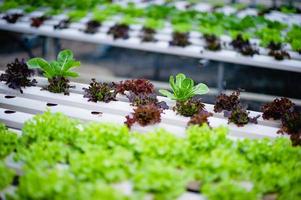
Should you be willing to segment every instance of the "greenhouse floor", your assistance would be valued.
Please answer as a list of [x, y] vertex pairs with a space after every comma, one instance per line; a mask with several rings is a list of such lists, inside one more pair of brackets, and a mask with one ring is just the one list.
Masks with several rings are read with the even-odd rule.
[[[103, 47], [85, 43], [63, 40], [61, 42], [62, 48], [69, 48], [73, 50], [77, 58], [82, 61], [82, 67], [77, 69], [81, 75], [81, 79], [76, 81], [87, 83], [92, 75], [106, 78], [106, 80], [119, 80], [119, 77], [126, 78], [144, 77], [153, 80], [167, 83], [169, 75], [181, 72], [192, 78], [198, 82], [203, 82], [212, 88], [216, 87], [217, 77], [217, 62], [209, 62], [202, 66], [197, 59], [165, 55], [127, 49], [112, 47]], [[248, 92], [252, 92], [262, 94], [266, 94], [278, 96], [284, 96], [297, 99], [301, 99], [301, 87], [295, 87], [301, 84], [301, 75], [293, 72], [289, 72], [259, 68], [244, 66], [240, 66], [233, 64], [225, 64], [225, 80], [224, 88], [234, 90], [240, 88]], [[3, 70], [7, 63], [11, 62], [16, 58], [28, 58], [27, 53], [21, 49], [17, 42], [12, 43], [8, 43], [8, 38], [11, 38], [11, 33], [2, 32], [0, 35], [0, 41], [3, 48], [0, 53], [0, 69]], [[42, 51], [39, 38], [34, 45], [33, 52], [35, 56], [40, 56]], [[250, 109], [259, 110], [261, 103], [253, 101], [247, 101]], [[203, 99], [209, 103], [213, 103], [213, 96], [208, 96]], [[160, 74], [155, 72], [155, 66], [160, 66]], [[15, 34], [13, 38], [19, 38], [19, 35]], [[49, 57], [51, 57], [51, 52], [48, 53]]]

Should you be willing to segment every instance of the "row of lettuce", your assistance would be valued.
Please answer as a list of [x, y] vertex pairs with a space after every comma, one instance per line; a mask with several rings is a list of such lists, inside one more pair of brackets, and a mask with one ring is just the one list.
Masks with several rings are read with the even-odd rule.
[[[109, 29], [108, 34], [112, 34], [115, 39], [129, 39], [130, 25], [139, 24], [143, 26], [141, 37], [143, 42], [156, 42], [155, 34], [166, 26], [166, 22], [170, 22], [173, 30], [172, 39], [169, 45], [184, 47], [191, 44], [189, 39], [192, 31], [196, 31], [202, 34], [202, 37], [205, 41], [205, 46], [207, 50], [217, 51], [222, 49], [225, 46], [221, 40], [221, 35], [228, 35], [232, 37], [232, 41], [230, 46], [244, 55], [248, 56], [252, 56], [259, 53], [259, 47], [251, 42], [251, 39], [256, 38], [260, 40], [260, 46], [270, 49], [268, 54], [274, 57], [278, 60], [282, 60], [286, 58], [290, 58], [290, 54], [285, 49], [286, 44], [290, 44], [293, 51], [301, 53], [301, 27], [298, 25], [289, 25], [276, 21], [269, 20], [262, 16], [247, 16], [240, 18], [234, 14], [232, 15], [226, 15], [220, 12], [214, 11], [209, 13], [196, 11], [192, 8], [188, 10], [178, 10], [174, 7], [168, 4], [164, 5], [150, 5], [145, 8], [140, 8], [131, 3], [125, 6], [122, 6], [118, 4], [94, 1], [90, 6], [80, 8], [68, 3], [65, 4], [61, 2], [57, 5], [55, 4], [59, 2], [47, 3], [37, 3], [35, 9], [37, 9], [41, 6], [48, 6], [52, 8], [44, 16], [32, 18], [31, 26], [38, 27], [53, 15], [63, 12], [62, 8], [66, 8], [70, 11], [67, 12], [68, 19], [64, 19], [53, 27], [57, 29], [64, 29], [69, 27], [72, 22], [76, 22], [88, 15], [89, 12], [93, 12], [91, 20], [87, 22], [86, 27], [83, 31], [87, 33], [93, 34], [97, 32], [104, 21], [114, 19], [117, 15], [122, 17]], [[10, 13], [3, 17], [9, 22], [15, 23], [23, 14]], [[26, 1], [22, 1], [16, 4], [18, 8], [21, 5], [32, 5]], [[8, 5], [11, 1], [5, 1]]]
[[[82, 124], [59, 113], [53, 114], [48, 111], [26, 122], [22, 130], [22, 136], [19, 137], [14, 133], [6, 129], [4, 125], [0, 125], [0, 189], [7, 199], [13, 200], [22, 199], [109, 199], [113, 200], [128, 199], [155, 199], [159, 200], [175, 199], [181, 196], [185, 191], [200, 193], [210, 200], [233, 199], [255, 200], [260, 199], [296, 200], [300, 198], [301, 192], [300, 184], [301, 180], [300, 162], [301, 146], [294, 147], [288, 138], [281, 137], [274, 140], [266, 139], [260, 139], [254, 140], [246, 139], [234, 141], [227, 137], [227, 129], [223, 127], [212, 129], [206, 125], [200, 126], [192, 126], [187, 130], [185, 138], [180, 138], [171, 133], [161, 130], [146, 134], [129, 132], [128, 127], [111, 124], [102, 124], [96, 123]], [[18, 164], [22, 173], [18, 174], [13, 170], [7, 167], [7, 156]], [[115, 186], [125, 182], [131, 185], [131, 191], [124, 192]], [[8, 192], [11, 186], [15, 187], [14, 192]]]
[[[286, 98], [278, 98], [273, 101], [262, 106], [262, 116], [253, 116], [247, 110], [247, 106], [240, 101], [240, 91], [236, 91], [229, 95], [222, 93], [216, 97], [213, 113], [207, 111], [205, 105], [201, 99], [202, 95], [207, 94], [209, 90], [206, 84], [200, 83], [196, 85], [193, 80], [181, 73], [175, 76], [170, 76], [169, 82], [170, 86], [170, 90], [162, 89], [158, 92], [176, 103], [170, 108], [167, 103], [158, 99], [154, 85], [148, 79], [134, 79], [108, 83], [104, 82], [99, 82], [93, 79], [87, 88], [83, 88], [83, 97], [93, 102], [103, 102], [107, 103], [118, 100], [117, 94], [124, 95], [134, 108], [130, 115], [125, 116], [125, 123], [129, 128], [136, 123], [142, 126], [152, 125], [161, 122], [161, 114], [167, 109], [171, 109], [181, 116], [190, 117], [187, 126], [209, 124], [208, 118], [217, 113], [224, 113], [224, 117], [228, 118], [228, 123], [233, 123], [239, 126], [243, 126], [249, 123], [257, 124], [257, 119], [261, 117], [265, 120], [281, 120], [280, 134], [288, 134], [292, 141], [293, 145], [301, 145], [301, 114], [293, 102]], [[80, 62], [74, 59], [73, 51], [69, 50], [63, 50], [58, 55], [56, 60], [51, 61], [47, 61], [42, 58], [35, 58], [29, 59], [26, 63], [24, 59], [20, 61], [17, 58], [14, 63], [9, 63], [5, 72], [0, 75], [0, 81], [4, 81], [6, 85], [11, 88], [16, 89], [23, 93], [22, 87], [36, 86], [37, 81], [31, 77], [34, 73], [33, 69], [41, 71], [44, 76], [48, 79], [48, 84], [42, 86], [42, 89], [54, 93], [63, 93], [68, 96], [70, 88], [74, 88], [69, 79], [80, 75], [71, 69], [80, 66]]]

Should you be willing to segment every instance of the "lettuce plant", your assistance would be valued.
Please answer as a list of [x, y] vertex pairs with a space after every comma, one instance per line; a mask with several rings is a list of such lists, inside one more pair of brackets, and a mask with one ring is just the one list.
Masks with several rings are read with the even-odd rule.
[[204, 104], [201, 100], [200, 98], [195, 96], [185, 101], [177, 101], [175, 106], [173, 108], [174, 111], [178, 114], [188, 117], [190, 117], [204, 110], [205, 105]]
[[63, 50], [58, 54], [57, 59], [58, 60], [54, 61], [48, 62], [41, 58], [33, 58], [27, 61], [27, 66], [28, 64], [29, 68], [33, 69], [37, 68], [42, 70], [45, 77], [48, 78], [49, 83], [48, 87], [43, 88], [51, 92], [68, 94], [70, 92], [68, 91], [70, 87], [68, 78], [71, 77], [79, 77], [78, 73], [71, 71], [72, 68], [80, 66], [80, 62], [75, 60], [74, 60], [72, 51], [70, 50]]
[[126, 80], [116, 84], [116, 88], [117, 92], [121, 94], [125, 94], [126, 91], [131, 92], [132, 92], [137, 95], [142, 94], [150, 94], [154, 93], [154, 86], [149, 80], [145, 79], [132, 79], [130, 80]]
[[118, 23], [111, 27], [110, 28], [108, 32], [108, 34], [112, 35], [114, 40], [117, 39], [128, 39], [129, 37], [129, 32], [130, 28], [129, 25], [136, 23], [136, 20], [133, 18], [129, 16], [124, 16], [122, 20]]
[[147, 18], [144, 23], [144, 25], [142, 31], [142, 41], [147, 42], [153, 42], [157, 40], [154, 38], [156, 31], [156, 30], [160, 29], [164, 27], [164, 21], [160, 20], [156, 20], [152, 18]]
[[101, 25], [101, 23], [99, 21], [95, 20], [91, 20], [87, 22], [86, 27], [83, 31], [86, 33], [92, 34], [96, 33]]
[[244, 55], [252, 56], [256, 54], [259, 54], [259, 51], [252, 46], [249, 40], [249, 36], [250, 37], [248, 34], [244, 34], [236, 32], [232, 32], [232, 37], [233, 39], [231, 43], [230, 44], [237, 50]]
[[214, 112], [222, 112], [223, 110], [230, 111], [234, 108], [240, 103], [239, 96], [240, 95], [240, 91], [238, 90], [239, 91], [234, 91], [231, 95], [221, 94], [216, 97], [216, 101], [214, 107]]
[[252, 190], [248, 190], [248, 188], [243, 187], [240, 182], [230, 181], [224, 181], [213, 184], [207, 185], [205, 185], [202, 189], [202, 191], [207, 198], [211, 200], [218, 200], [222, 199], [229, 200], [238, 200], [242, 199], [247, 200], [253, 200], [257, 199], [257, 197], [256, 193]]
[[187, 180], [187, 176], [184, 171], [171, 167], [167, 166], [163, 163], [159, 162], [155, 160], [146, 160], [134, 175], [133, 179], [134, 183], [134, 189], [152, 194], [154, 195], [154, 199], [174, 199], [178, 196], [185, 191], [185, 187]]
[[282, 117], [281, 121], [282, 123], [281, 128], [279, 131], [279, 133], [285, 133], [289, 134], [292, 141], [293, 145], [301, 145], [301, 114], [299, 111], [295, 110], [294, 111], [290, 111], [285, 113]]
[[203, 34], [206, 41], [206, 49], [213, 50], [211, 51], [216, 51], [221, 49], [221, 43], [219, 37], [219, 36], [223, 34], [224, 30], [222, 26], [218, 25], [213, 25], [209, 24], [209, 25], [202, 24], [199, 29]]
[[6, 167], [4, 163], [1, 160], [0, 163], [0, 190], [2, 190], [11, 184], [13, 181], [14, 173], [15, 175], [14, 171]]
[[136, 94], [132, 92], [129, 93], [131, 94], [126, 95], [129, 100], [130, 101], [132, 106], [140, 106], [144, 105], [153, 104], [162, 109], [167, 109], [169, 108], [167, 104], [163, 101], [159, 102], [157, 98], [156, 94], [153, 93], [149, 94]]
[[37, 28], [41, 26], [42, 24], [43, 26], [44, 21], [50, 18], [49, 16], [43, 15], [43, 16], [31, 18], [31, 26]]
[[84, 92], [85, 90], [84, 98], [88, 98], [88, 101], [94, 101], [92, 102], [102, 101], [107, 103], [111, 101], [115, 101], [116, 100], [116, 96], [117, 94], [115, 84], [111, 83], [112, 84], [106, 83], [102, 83], [98, 82], [97, 83], [95, 79], [92, 79], [92, 81], [89, 86], [89, 88], [83, 88]]
[[163, 89], [159, 90], [160, 93], [165, 96], [173, 100], [182, 101], [188, 100], [189, 99], [196, 95], [201, 95], [205, 94], [209, 92], [209, 89], [205, 84], [201, 83], [195, 86], [193, 80], [189, 78], [188, 78], [183, 74], [181, 73], [177, 75], [175, 79], [173, 76], [170, 76], [169, 81], [169, 83], [173, 93]]
[[23, 92], [22, 87], [30, 86], [34, 86], [36, 84], [36, 80], [34, 79], [30, 79], [30, 75], [31, 77], [34, 73], [33, 70], [30, 70], [24, 60], [23, 58], [20, 62], [18, 59], [15, 59], [15, 61], [11, 63], [7, 64], [7, 68], [4, 73], [0, 75], [0, 81], [5, 81], [7, 86], [14, 89], [19, 89], [22, 94]]
[[63, 19], [65, 20], [61, 20], [58, 24], [54, 25], [54, 29], [62, 30], [60, 29], [67, 29], [70, 25], [70, 21], [71, 23], [70, 19]]
[[252, 123], [257, 124], [257, 119], [261, 116], [259, 115], [255, 117], [250, 117], [249, 114], [250, 112], [247, 111], [246, 108], [241, 105], [238, 105], [230, 111], [225, 111], [224, 114], [225, 117], [228, 117], [228, 123], [232, 123], [231, 122], [237, 125], [238, 126], [244, 126], [245, 124]]
[[2, 17], [5, 21], [6, 20], [7, 23], [9, 23], [13, 24], [17, 22], [17, 20], [23, 16], [23, 14], [17, 13], [10, 13], [12, 14], [7, 14]]
[[273, 102], [263, 105], [261, 109], [263, 113], [262, 116], [265, 119], [271, 119], [278, 120], [282, 118], [284, 114], [290, 111], [291, 110], [293, 110], [294, 104], [292, 101], [287, 98], [281, 98], [279, 99], [277, 98], [273, 100]]
[[209, 123], [208, 118], [214, 115], [212, 114], [214, 113], [211, 113], [207, 111], [203, 110], [198, 113], [193, 115], [190, 119], [188, 123], [188, 126], [195, 125], [203, 126], [201, 125], [205, 124], [209, 125]]
[[286, 41], [290, 43], [293, 50], [298, 52], [301, 53], [301, 42], [299, 38], [301, 37], [301, 27], [296, 25], [294, 25], [287, 33], [286, 37]]
[[139, 125], [144, 126], [155, 124], [161, 122], [161, 117], [162, 109], [153, 104], [148, 104], [146, 105], [139, 106], [136, 108], [134, 108], [134, 112], [130, 115], [127, 115], [126, 118], [125, 124], [130, 128], [136, 121]]
[[[210, 128], [205, 121], [209, 113], [199, 113], [200, 117], [196, 121], [204, 123], [202, 126], [197, 125], [188, 127], [185, 137], [179, 137], [162, 129], [146, 134], [131, 132], [127, 127], [114, 124], [102, 123], [82, 123], [58, 113], [52, 114], [48, 111], [25, 123], [22, 136], [15, 151], [15, 161], [22, 161], [22, 173], [19, 177], [14, 194], [7, 194], [6, 198], [11, 200], [32, 199], [105, 199], [120, 200], [152, 198], [157, 199], [177, 199], [186, 189], [190, 182], [197, 182], [197, 188], [193, 191], [199, 191], [209, 199], [258, 199], [270, 197], [276, 197], [280, 199], [298, 199], [301, 192], [299, 185], [301, 178], [300, 168], [301, 146], [292, 146], [292, 142], [286, 137], [271, 139], [247, 139], [233, 140], [228, 137], [228, 131], [227, 127]], [[13, 181], [14, 174], [0, 162], [1, 177], [0, 188], [8, 187]], [[113, 189], [112, 185], [125, 182], [131, 182], [133, 186], [132, 193], [125, 196], [122, 191]]]
[[0, 123], [0, 150], [1, 148], [0, 155], [0, 159], [2, 159], [9, 155], [12, 152], [16, 149], [17, 145], [17, 136], [14, 132], [7, 130], [7, 129], [4, 124]]
[[72, 11], [71, 11], [67, 14], [70, 20], [70, 21], [75, 22], [79, 21], [81, 19], [87, 15], [87, 11], [83, 10], [74, 10]]
[[174, 24], [173, 27], [172, 41], [170, 41], [170, 45], [175, 46], [185, 47], [186, 46], [191, 44], [191, 42], [189, 40], [189, 31], [192, 29], [190, 24], [186, 23], [177, 23], [179, 24]]

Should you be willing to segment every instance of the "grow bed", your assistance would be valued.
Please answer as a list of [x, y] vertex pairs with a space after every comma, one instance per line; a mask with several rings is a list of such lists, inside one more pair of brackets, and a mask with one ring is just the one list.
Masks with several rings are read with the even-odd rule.
[[[1, 98], [1, 112], [5, 114], [1, 114], [1, 120], [6, 122], [9, 127], [17, 128], [20, 129], [25, 121], [31, 118], [34, 114], [41, 113], [49, 109], [55, 112], [60, 111], [68, 116], [86, 121], [113, 122], [123, 124], [125, 120], [125, 116], [130, 114], [133, 110], [134, 107], [130, 105], [125, 95], [118, 95], [117, 97], [118, 101], [113, 101], [109, 103], [99, 102], [95, 103], [86, 101], [88, 100], [82, 96], [84, 92], [81, 88], [88, 88], [89, 85], [76, 83], [70, 83], [76, 87], [70, 89], [69, 95], [51, 93], [45, 90], [40, 89], [47, 84], [47, 79], [39, 77], [34, 77], [37, 81], [37, 86], [23, 89], [23, 94], [6, 86], [3, 82], [0, 86]], [[243, 127], [238, 127], [232, 124], [229, 125], [230, 133], [231, 136], [239, 137], [258, 138], [262, 138], [266, 137], [273, 138], [280, 136], [277, 132], [280, 126], [280, 122], [272, 120], [265, 120], [260, 117], [258, 120], [258, 124], [249, 124]], [[175, 102], [164, 97], [158, 97], [159, 101], [165, 101], [169, 105], [170, 109], [163, 111], [162, 122], [157, 125], [143, 127], [136, 125], [134, 125], [133, 129], [141, 132], [148, 132], [157, 128], [164, 128], [169, 131], [177, 133], [183, 136], [185, 132], [186, 126], [190, 118], [178, 115], [171, 109], [175, 104]], [[213, 127], [217, 127], [221, 125], [228, 125], [228, 120], [224, 117], [222, 113], [214, 113], [214, 116], [209, 118], [210, 125]], [[205, 109], [210, 112], [214, 112], [213, 109], [214, 105], [206, 104]], [[252, 111], [251, 116], [256, 116], [261, 113]], [[16, 111], [12, 113], [7, 111], [8, 110]]]
[[[138, 17], [136, 20], [123, 18], [123, 16], [118, 14], [112, 16], [108, 19], [101, 21], [87, 33], [87, 25], [94, 21], [92, 12], [78, 21], [71, 22], [67, 28], [53, 30], [53, 26], [58, 26], [61, 20], [65, 20], [69, 17], [65, 14], [54, 16], [50, 19], [45, 21], [39, 28], [31, 27], [30, 25], [32, 17], [42, 16], [44, 11], [36, 11], [22, 17], [13, 24], [9, 24], [4, 19], [0, 20], [0, 29], [25, 33], [32, 33], [51, 37], [75, 40], [100, 44], [106, 44], [121, 47], [163, 53], [198, 58], [202, 58], [246, 65], [269, 68], [283, 70], [301, 72], [301, 67], [300, 54], [292, 50], [290, 45], [284, 44], [282, 49], [287, 52], [291, 56], [275, 56], [279, 59], [285, 59], [281, 61], [276, 60], [268, 55], [275, 55], [275, 53], [271, 54], [267, 48], [261, 48], [259, 39], [250, 39], [250, 42], [256, 51], [260, 55], [246, 56], [243, 55], [231, 46], [231, 37], [228, 35], [219, 35], [221, 50], [217, 51], [211, 51], [206, 48], [207, 44], [202, 35], [208, 31], [211, 33], [217, 34], [213, 26], [208, 28], [205, 32], [201, 32], [196, 29], [189, 28], [180, 23], [174, 26], [166, 21], [164, 26], [155, 31], [154, 36], [154, 40], [149, 42], [143, 42], [143, 38], [140, 37], [143, 32], [142, 24], [146, 20]], [[114, 27], [120, 23], [126, 23], [126, 31], [120, 36], [121, 40], [109, 34], [116, 31], [109, 31]], [[173, 41], [173, 32], [180, 30], [185, 37], [185, 44], [180, 43]], [[180, 44], [185, 47], [174, 46], [169, 44]], [[121, 29], [117, 31], [123, 32]], [[23, 12], [21, 9], [19, 12]], [[290, 57], [292, 59], [286, 59]]]
[[[93, 79], [89, 85], [70, 82], [68, 78], [80, 76], [71, 69], [80, 66], [80, 62], [75, 60], [71, 50], [62, 50], [54, 61], [47, 61], [41, 58], [33, 58], [27, 61], [18, 59], [8, 64], [5, 72], [0, 72], [0, 120], [14, 132], [7, 130], [4, 124], [0, 124], [0, 168], [1, 172], [0, 187], [1, 195], [8, 195], [8, 199], [80, 199], [175, 199], [190, 200], [207, 198], [213, 200], [232, 197], [250, 199], [266, 198], [272, 195], [284, 199], [297, 196], [300, 191], [299, 187], [295, 188], [301, 176], [295, 168], [300, 165], [300, 147], [293, 147], [300, 144], [300, 115], [290, 100], [284, 98], [265, 105], [263, 114], [245, 110], [239, 99], [240, 90], [229, 95], [221, 94], [217, 97], [215, 106], [201, 102], [200, 96], [209, 92], [208, 87], [202, 83], [195, 85], [193, 80], [180, 73], [169, 80], [171, 91], [159, 90], [161, 94], [169, 98], [156, 96], [154, 86], [149, 80], [141, 79], [126, 80], [116, 83], [102, 83]], [[47, 78], [33, 77], [33, 69], [39, 68]], [[267, 118], [279, 119], [282, 115], [281, 122]], [[274, 175], [278, 178], [270, 180]], [[220, 112], [224, 111], [226, 118]]]
[[[292, 147], [288, 137], [277, 134], [280, 125], [280, 121], [259, 119], [257, 124], [249, 124], [241, 127], [231, 124], [221, 114], [213, 112], [213, 105], [205, 104], [205, 109], [214, 113], [209, 119], [209, 123], [214, 129], [207, 126], [186, 128], [189, 118], [180, 116], [170, 109], [163, 111], [161, 123], [143, 127], [136, 124], [131, 128], [131, 132], [124, 126], [125, 116], [132, 112], [133, 108], [124, 95], [118, 95], [117, 100], [108, 103], [98, 102], [89, 102], [83, 96], [83, 88], [88, 88], [89, 85], [71, 82], [75, 87], [70, 89], [69, 95], [51, 93], [40, 88], [48, 83], [46, 78], [34, 77], [37, 81], [37, 86], [24, 88], [22, 92], [9, 88], [1, 81], [0, 86], [0, 97], [1, 101], [0, 118], [10, 129], [18, 134], [21, 142], [16, 150], [7, 156], [4, 163], [0, 160], [0, 168], [5, 174], [0, 186], [6, 188], [0, 193], [3, 197], [7, 193], [16, 199], [33, 198], [55, 198], [74, 199], [74, 194], [79, 199], [107, 198], [112, 199], [145, 199], [216, 200], [220, 198], [235, 197], [250, 200], [264, 198], [280, 198], [296, 197], [300, 191], [296, 186], [300, 177], [296, 168], [300, 162], [298, 156], [301, 152], [301, 147]], [[6, 151], [0, 151], [5, 154], [12, 151], [15, 139], [13, 137], [5, 142]], [[64, 157], [75, 143], [78, 148], [82, 148], [83, 152], [79, 153], [75, 149], [70, 152], [71, 158], [66, 161]], [[170, 108], [176, 103], [164, 97], [157, 97], [161, 101], [166, 101]], [[5, 133], [5, 128], [0, 126], [0, 133], [14, 135], [13, 131]], [[199, 165], [205, 174], [193, 168]], [[290, 184], [280, 184], [284, 179], [289, 180]], [[250, 111], [252, 117], [262, 113]], [[104, 124], [95, 123], [87, 126], [87, 122], [103, 122]], [[247, 175], [247, 171], [254, 173], [250, 179]], [[174, 158], [184, 159], [183, 163]], [[229, 132], [227, 135], [227, 129], [218, 126], [228, 127]], [[141, 150], [141, 160], [137, 160]], [[35, 117], [34, 114], [45, 113]], [[64, 113], [68, 118], [58, 113]], [[271, 179], [277, 175], [278, 179]], [[185, 145], [189, 144], [187, 151]], [[279, 186], [281, 190], [275, 190]], [[139, 162], [137, 166], [133, 164]], [[193, 177], [198, 177], [196, 181]], [[13, 185], [9, 186], [10, 181]], [[70, 118], [81, 121], [75, 121]], [[252, 140], [243, 140], [247, 138]]]

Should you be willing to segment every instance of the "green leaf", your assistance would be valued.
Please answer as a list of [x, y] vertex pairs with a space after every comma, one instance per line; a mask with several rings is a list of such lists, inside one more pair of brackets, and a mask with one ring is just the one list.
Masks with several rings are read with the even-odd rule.
[[78, 61], [70, 60], [66, 62], [62, 69], [63, 72], [67, 71], [72, 68], [77, 67], [79, 67], [81, 63]]
[[174, 78], [173, 76], [170, 76], [169, 80], [170, 86], [174, 93], [176, 93], [178, 90], [178, 88], [175, 83]]
[[48, 78], [50, 78], [56, 75], [55, 69], [51, 66], [48, 62], [41, 58], [33, 58], [27, 61], [27, 63], [28, 67], [32, 69], [34, 68], [38, 68], [42, 69]]
[[61, 67], [60, 63], [59, 63], [56, 61], [51, 61], [50, 63], [51, 67], [55, 70], [56, 74], [62, 73], [61, 72]]
[[60, 62], [64, 63], [65, 62], [69, 60], [73, 60], [73, 52], [71, 50], [67, 49], [66, 50], [60, 51], [57, 57], [57, 61]]
[[30, 69], [38, 68], [42, 68], [43, 65], [49, 65], [47, 61], [42, 58], [33, 58], [29, 60], [28, 59], [27, 64]]
[[187, 78], [183, 80], [182, 83], [182, 88], [183, 90], [187, 90], [188, 91], [192, 89], [194, 85], [194, 81], [191, 79]]
[[160, 92], [158, 93], [160, 93], [165, 96], [171, 99], [174, 99], [175, 97], [173, 94], [166, 90], [162, 89], [158, 91]]
[[180, 73], [179, 73], [176, 77], [176, 84], [180, 89], [181, 87], [182, 82], [186, 77], [184, 74]]
[[208, 86], [202, 83], [200, 83], [193, 88], [194, 94], [202, 95], [207, 93], [209, 92], [209, 88], [207, 87]]
[[63, 73], [63, 76], [66, 77], [78, 77], [79, 75], [77, 72], [67, 71]]

